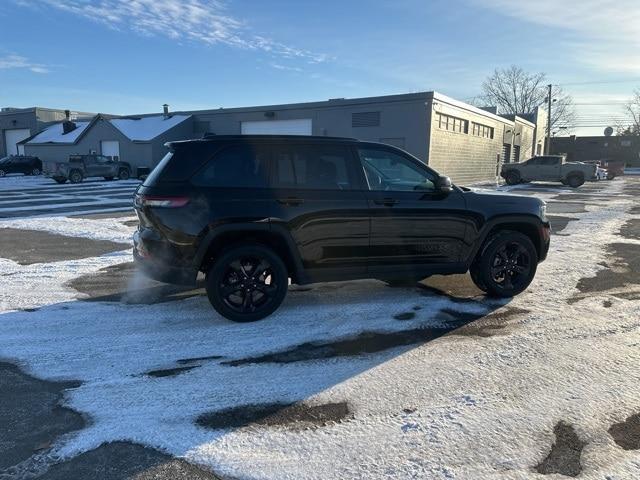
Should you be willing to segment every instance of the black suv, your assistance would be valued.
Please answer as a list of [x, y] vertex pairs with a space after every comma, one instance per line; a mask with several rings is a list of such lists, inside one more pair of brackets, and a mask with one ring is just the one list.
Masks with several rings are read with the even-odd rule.
[[0, 177], [3, 177], [8, 174], [17, 173], [22, 173], [25, 175], [39, 175], [42, 171], [42, 161], [37, 157], [20, 155], [19, 155], [5, 157], [0, 159]]
[[171, 150], [137, 190], [134, 202], [140, 225], [134, 236], [134, 259], [149, 277], [169, 283], [194, 284], [199, 271], [206, 273], [206, 289], [212, 306], [222, 315], [234, 321], [254, 321], [273, 313], [284, 299], [290, 281], [296, 284], [364, 278], [375, 278], [391, 282], [422, 279], [432, 274], [455, 274], [469, 271], [475, 284], [490, 295], [506, 297], [520, 293], [532, 282], [538, 263], [546, 258], [549, 246], [550, 228], [541, 199], [477, 191], [458, 187], [403, 150], [387, 145], [343, 138], [257, 135], [253, 136], [224, 136], [166, 144]]

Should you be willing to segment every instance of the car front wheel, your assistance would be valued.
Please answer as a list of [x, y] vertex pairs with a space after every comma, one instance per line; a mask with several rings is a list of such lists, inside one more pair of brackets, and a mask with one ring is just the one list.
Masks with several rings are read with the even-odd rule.
[[584, 184], [584, 178], [578, 175], [572, 175], [568, 177], [567, 181], [568, 185], [572, 188], [577, 188]]
[[75, 170], [70, 173], [69, 177], [69, 181], [72, 183], [78, 183], [82, 182], [83, 178], [82, 174], [79, 170]]
[[0, 177], [5, 177], [6, 173], [5, 171], [0, 169]]
[[288, 288], [288, 276], [286, 267], [278, 255], [268, 248], [260, 245], [247, 244], [232, 248], [223, 253], [215, 260], [206, 277], [206, 289], [210, 302], [217, 312], [229, 320], [240, 322], [249, 322], [263, 319], [275, 311], [280, 305], [284, 299]]
[[505, 231], [492, 236], [486, 243], [478, 257], [471, 268], [471, 278], [477, 286], [491, 296], [502, 297], [512, 297], [524, 291], [532, 281], [536, 273], [538, 258], [536, 250], [530, 239], [521, 233], [510, 231]]
[[31, 172], [31, 175], [35, 176], [40, 175], [41, 172], [39, 168], [33, 168]]

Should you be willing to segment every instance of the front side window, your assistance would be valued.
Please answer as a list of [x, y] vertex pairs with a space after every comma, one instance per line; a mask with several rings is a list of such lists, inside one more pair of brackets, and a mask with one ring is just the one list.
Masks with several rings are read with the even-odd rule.
[[239, 188], [267, 188], [269, 172], [268, 163], [268, 154], [265, 150], [249, 146], [239, 145], [226, 148], [216, 154], [214, 158], [208, 162], [202, 170], [196, 174], [193, 180], [193, 184], [204, 186]]
[[435, 175], [405, 157], [390, 151], [371, 149], [360, 149], [359, 154], [361, 163], [370, 189], [377, 191], [435, 191]]
[[316, 145], [283, 145], [273, 147], [273, 161], [274, 165], [272, 181], [272, 185], [277, 188], [294, 188], [340, 190], [347, 190], [351, 188], [347, 165], [349, 151], [343, 147]]

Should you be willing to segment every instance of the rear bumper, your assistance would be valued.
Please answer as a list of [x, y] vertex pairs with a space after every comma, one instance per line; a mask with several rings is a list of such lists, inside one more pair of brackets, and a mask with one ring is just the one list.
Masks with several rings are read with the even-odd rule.
[[171, 265], [167, 260], [153, 257], [145, 246], [139, 232], [134, 232], [134, 244], [133, 255], [136, 268], [148, 277], [154, 280], [165, 283], [191, 286], [195, 285], [198, 272], [196, 269]]

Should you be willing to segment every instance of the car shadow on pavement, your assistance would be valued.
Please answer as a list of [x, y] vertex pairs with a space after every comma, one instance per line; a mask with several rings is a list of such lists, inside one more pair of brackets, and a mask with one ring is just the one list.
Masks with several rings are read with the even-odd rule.
[[[229, 322], [216, 314], [201, 290], [165, 291], [152, 287], [143, 290], [154, 301], [127, 302], [124, 278], [133, 273], [127, 265], [107, 271], [113, 282], [86, 278], [72, 282], [71, 286], [92, 296], [91, 301], [73, 301], [2, 315], [3, 328], [0, 332], [0, 355], [28, 366], [36, 377], [82, 381], [79, 387], [66, 391], [65, 406], [93, 420], [87, 427], [59, 438], [54, 431], [46, 440], [50, 454], [66, 460], [50, 474], [67, 471], [64, 463], [80, 458], [102, 458], [97, 448], [117, 452], [111, 441], [137, 442], [179, 456], [205, 445], [222, 441], [227, 433], [238, 428], [320, 428], [335, 422], [348, 422], [359, 414], [346, 397], [325, 402], [323, 393], [418, 347], [437, 341], [484, 341], [488, 336], [508, 334], [511, 317], [526, 314], [527, 310], [510, 309], [508, 300], [492, 300], [482, 296], [466, 277], [426, 280], [422, 287], [390, 288], [382, 282], [368, 280], [294, 287], [278, 312], [259, 322], [245, 324]], [[3, 416], [0, 420], [1, 432], [9, 419]]]

